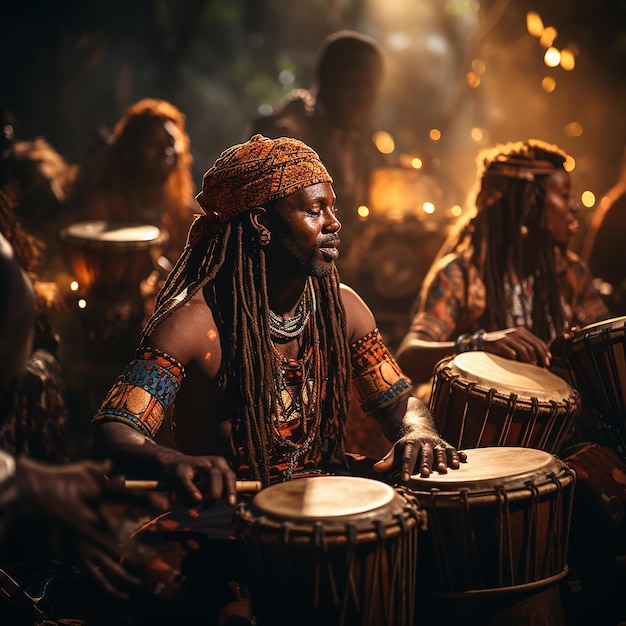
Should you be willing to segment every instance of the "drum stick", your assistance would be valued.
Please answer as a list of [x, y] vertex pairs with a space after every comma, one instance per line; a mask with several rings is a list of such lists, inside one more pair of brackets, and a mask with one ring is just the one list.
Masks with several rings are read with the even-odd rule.
[[[147, 491], [169, 491], [171, 490], [166, 483], [154, 480], [125, 480], [124, 484], [126, 488], [131, 489]], [[236, 492], [256, 492], [261, 490], [262, 486], [261, 481], [251, 480], [236, 480]]]

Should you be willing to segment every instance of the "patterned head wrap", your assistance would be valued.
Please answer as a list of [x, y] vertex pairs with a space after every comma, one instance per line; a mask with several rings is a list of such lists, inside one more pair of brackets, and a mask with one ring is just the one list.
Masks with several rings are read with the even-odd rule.
[[310, 185], [326, 182], [332, 183], [332, 179], [316, 152], [299, 140], [284, 137], [273, 140], [258, 134], [244, 143], [235, 145], [225, 150], [203, 177], [202, 191], [197, 195], [196, 199], [210, 219], [222, 224], [254, 207], [264, 206], [268, 202], [290, 195]]
[[512, 142], [497, 145], [480, 153], [477, 158], [478, 174], [477, 181], [479, 186], [476, 201], [477, 208], [492, 205], [502, 197], [508, 188], [508, 180], [522, 180], [532, 184], [538, 176], [549, 176], [564, 169], [564, 163], [568, 159], [568, 155], [556, 146], [536, 139], [531, 139], [525, 142]]

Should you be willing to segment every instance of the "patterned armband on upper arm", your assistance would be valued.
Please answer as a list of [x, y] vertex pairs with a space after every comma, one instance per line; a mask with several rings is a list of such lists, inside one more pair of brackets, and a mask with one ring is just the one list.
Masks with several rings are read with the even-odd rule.
[[410, 380], [403, 374], [395, 360], [385, 345], [379, 330], [375, 330], [350, 345], [353, 371], [352, 375], [356, 397], [365, 412], [370, 413], [392, 404], [402, 397], [412, 392], [412, 386]]
[[184, 366], [171, 356], [160, 350], [147, 347], [138, 349], [135, 359], [127, 366], [122, 374], [116, 381], [93, 418], [92, 423], [110, 422], [115, 421], [125, 423], [148, 437], [154, 437], [163, 420], [168, 409], [175, 399], [185, 374]]

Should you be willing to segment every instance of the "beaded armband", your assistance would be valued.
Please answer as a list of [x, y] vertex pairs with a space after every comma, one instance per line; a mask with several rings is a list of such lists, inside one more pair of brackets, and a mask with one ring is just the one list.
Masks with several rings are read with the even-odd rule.
[[411, 393], [412, 386], [385, 345], [379, 330], [375, 330], [355, 342], [350, 346], [353, 371], [352, 375], [356, 397], [364, 411], [370, 413], [382, 408], [395, 402], [400, 398]]
[[138, 349], [135, 360], [128, 364], [122, 374], [116, 381], [92, 420], [92, 424], [97, 423], [115, 421], [125, 423], [148, 437], [154, 437], [176, 395], [185, 376], [184, 366], [171, 356], [160, 350], [147, 347]]

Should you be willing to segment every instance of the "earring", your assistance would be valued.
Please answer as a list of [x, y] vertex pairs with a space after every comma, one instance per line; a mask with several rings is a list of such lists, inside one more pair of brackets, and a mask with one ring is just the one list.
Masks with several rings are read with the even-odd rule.
[[271, 235], [270, 231], [263, 227], [258, 229], [258, 237], [259, 245], [266, 246], [270, 243], [271, 239]]

